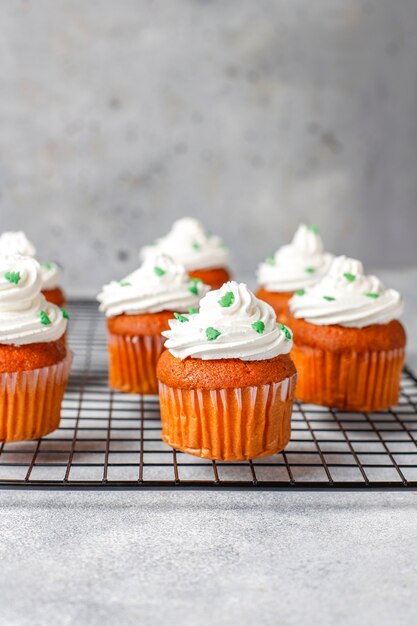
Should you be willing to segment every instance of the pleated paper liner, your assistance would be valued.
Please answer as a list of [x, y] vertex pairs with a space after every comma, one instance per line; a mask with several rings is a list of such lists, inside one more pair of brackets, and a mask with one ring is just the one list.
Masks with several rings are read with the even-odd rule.
[[156, 376], [156, 368], [157, 362], [164, 348], [164, 338], [159, 335], [139, 336], [116, 335], [110, 333], [108, 339], [109, 356], [110, 360], [109, 369], [109, 384], [113, 389], [127, 393], [148, 394], [158, 394], [158, 382]]
[[298, 371], [296, 398], [302, 402], [311, 403], [352, 411], [368, 412], [385, 409], [397, 403], [399, 396], [401, 374], [404, 364], [405, 352], [403, 348], [386, 351], [382, 351], [359, 353], [354, 351], [350, 352], [332, 352], [310, 347], [296, 345], [290, 353]]
[[174, 388], [160, 382], [160, 395], [162, 430], [162, 437], [167, 444], [176, 449], [201, 457], [215, 460], [234, 461], [246, 460], [274, 454], [282, 450], [288, 443], [291, 433], [291, 417], [295, 386], [297, 377], [294, 375], [280, 382], [256, 387], [211, 390]]
[[7, 442], [30, 440], [39, 438], [55, 430], [59, 426], [61, 414], [61, 403], [69, 376], [73, 357], [69, 351], [66, 357], [55, 365], [33, 370], [11, 373], [0, 373], [0, 441]]

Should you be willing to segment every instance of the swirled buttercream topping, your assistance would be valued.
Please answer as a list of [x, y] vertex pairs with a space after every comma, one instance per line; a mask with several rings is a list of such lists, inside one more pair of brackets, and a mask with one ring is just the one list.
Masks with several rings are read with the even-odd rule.
[[54, 304], [47, 302], [41, 292], [41, 272], [39, 264], [35, 259], [18, 255], [0, 256], [0, 344], [22, 345], [55, 341], [64, 335], [67, 325], [67, 314]]
[[197, 279], [190, 279], [184, 267], [175, 263], [172, 259], [164, 255], [160, 255], [147, 259], [141, 267], [121, 281], [114, 281], [104, 286], [97, 299], [100, 303], [100, 310], [105, 313], [107, 317], [112, 317], [122, 314], [131, 314], [154, 313], [166, 310], [185, 312], [190, 308], [198, 307], [200, 299], [206, 294], [209, 288]]
[[292, 297], [289, 303], [290, 309], [295, 318], [302, 318], [315, 325], [337, 325], [360, 328], [374, 324], [385, 324], [401, 316], [404, 306], [402, 299], [398, 291], [391, 289], [386, 289], [376, 276], [365, 276], [361, 261], [341, 256], [334, 260], [328, 274], [317, 284]]
[[182, 218], [174, 223], [169, 234], [155, 241], [153, 245], [145, 246], [140, 253], [140, 259], [152, 258], [161, 253], [168, 255], [176, 262], [184, 266], [187, 271], [202, 269], [225, 268], [229, 261], [229, 250], [218, 236], [207, 233], [199, 222], [192, 218]]
[[9, 231], [1, 233], [0, 237], [0, 254], [3, 255], [16, 255], [15, 254], [32, 257], [36, 256], [36, 250], [33, 244], [29, 240], [23, 231]]
[[226, 283], [218, 290], [211, 291], [201, 300], [199, 312], [195, 314], [183, 315], [169, 322], [170, 330], [162, 333], [167, 339], [165, 346], [176, 357], [182, 359], [190, 357], [206, 360], [238, 358], [245, 361], [266, 360], [290, 352], [292, 345], [292, 334], [284, 325], [277, 323], [275, 313], [271, 306], [255, 297], [245, 284], [232, 281]]
[[[0, 234], [0, 254], [5, 255], [21, 255], [31, 257], [36, 257], [36, 251], [35, 247], [23, 231], [9, 231]], [[59, 268], [55, 263], [49, 262], [41, 262], [42, 289], [49, 290], [59, 287], [61, 277]]]
[[259, 284], [269, 291], [274, 292], [292, 292], [317, 283], [328, 271], [334, 256], [324, 251], [323, 242], [316, 226], [308, 226], [301, 224], [298, 228], [291, 243], [282, 247], [278, 251], [259, 266], [257, 276]]
[[60, 270], [57, 264], [50, 262], [40, 262], [41, 269], [42, 283], [42, 290], [50, 290], [58, 288], [60, 284], [60, 280], [61, 276]]

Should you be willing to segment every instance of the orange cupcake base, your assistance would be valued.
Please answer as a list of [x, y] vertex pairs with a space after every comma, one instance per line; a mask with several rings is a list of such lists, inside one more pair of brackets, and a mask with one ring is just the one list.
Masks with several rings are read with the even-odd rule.
[[164, 338], [159, 335], [136, 336], [122, 335], [109, 333], [108, 337], [109, 363], [109, 384], [112, 389], [126, 393], [149, 394], [154, 395], [158, 393], [158, 382], [156, 376], [156, 368], [157, 362], [164, 349]]
[[213, 290], [218, 289], [226, 282], [230, 280], [231, 276], [229, 272], [224, 268], [215, 268], [209, 269], [193, 270], [188, 273], [191, 278], [197, 278], [207, 285], [209, 285]]
[[172, 387], [160, 382], [159, 386], [163, 440], [173, 448], [203, 458], [226, 461], [240, 461], [258, 458], [274, 454], [284, 449], [290, 439], [292, 406], [297, 375], [294, 374], [280, 382], [234, 389], [192, 389]]
[[69, 375], [72, 361], [72, 354], [68, 352], [66, 357], [56, 364], [38, 369], [0, 374], [0, 442], [9, 442], [24, 441], [42, 437], [58, 428], [60, 421], [62, 400]]
[[400, 380], [405, 358], [405, 352], [404, 348], [374, 352], [333, 352], [312, 347], [295, 345], [291, 354], [299, 374], [296, 396], [298, 400], [307, 403], [312, 403], [347, 410], [363, 412], [370, 412], [384, 409], [397, 403], [400, 389]]
[[256, 297], [270, 304], [275, 311], [278, 319], [285, 324], [286, 315], [285, 315], [289, 300], [293, 297], [293, 292], [271, 292], [266, 290], [266, 289], [262, 287], [256, 292]]
[[61, 307], [65, 306], [66, 301], [65, 296], [63, 292], [59, 287], [54, 289], [44, 290], [42, 292], [46, 300], [56, 305], [57, 306]]

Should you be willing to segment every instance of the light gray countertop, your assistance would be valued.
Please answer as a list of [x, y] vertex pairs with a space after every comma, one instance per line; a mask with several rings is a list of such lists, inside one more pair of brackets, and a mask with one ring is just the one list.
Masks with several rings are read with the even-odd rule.
[[[162, 624], [206, 625], [217, 624], [248, 626], [256, 623], [293, 625], [318, 624], [322, 626], [370, 624], [385, 626], [414, 624], [417, 619], [415, 596], [417, 537], [417, 494], [412, 492], [316, 492], [235, 492], [231, 493], [173, 492], [44, 492], [0, 491], [0, 550], [2, 565], [0, 571], [1, 625], [15, 626], [54, 624], [65, 625]], [[402, 288], [407, 300], [405, 319], [409, 336], [409, 362], [417, 366], [417, 300], [415, 292], [417, 269], [385, 277], [386, 282]]]

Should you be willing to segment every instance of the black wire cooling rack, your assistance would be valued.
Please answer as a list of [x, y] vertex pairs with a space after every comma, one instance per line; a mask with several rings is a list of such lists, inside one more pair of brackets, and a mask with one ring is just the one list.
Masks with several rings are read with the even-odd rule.
[[63, 404], [61, 427], [57, 431], [39, 440], [24, 443], [0, 444], [0, 488], [73, 489], [338, 489], [417, 489], [417, 380], [409, 370], [404, 370], [400, 403], [387, 411], [376, 413], [351, 413], [298, 403], [294, 406], [291, 441], [283, 453], [253, 461], [236, 463], [212, 462], [171, 450], [160, 438], [161, 425], [157, 398], [121, 394], [110, 391], [107, 384], [107, 354], [105, 325], [93, 302], [74, 302], [70, 308], [71, 316], [70, 343], [75, 356], [72, 374]]

